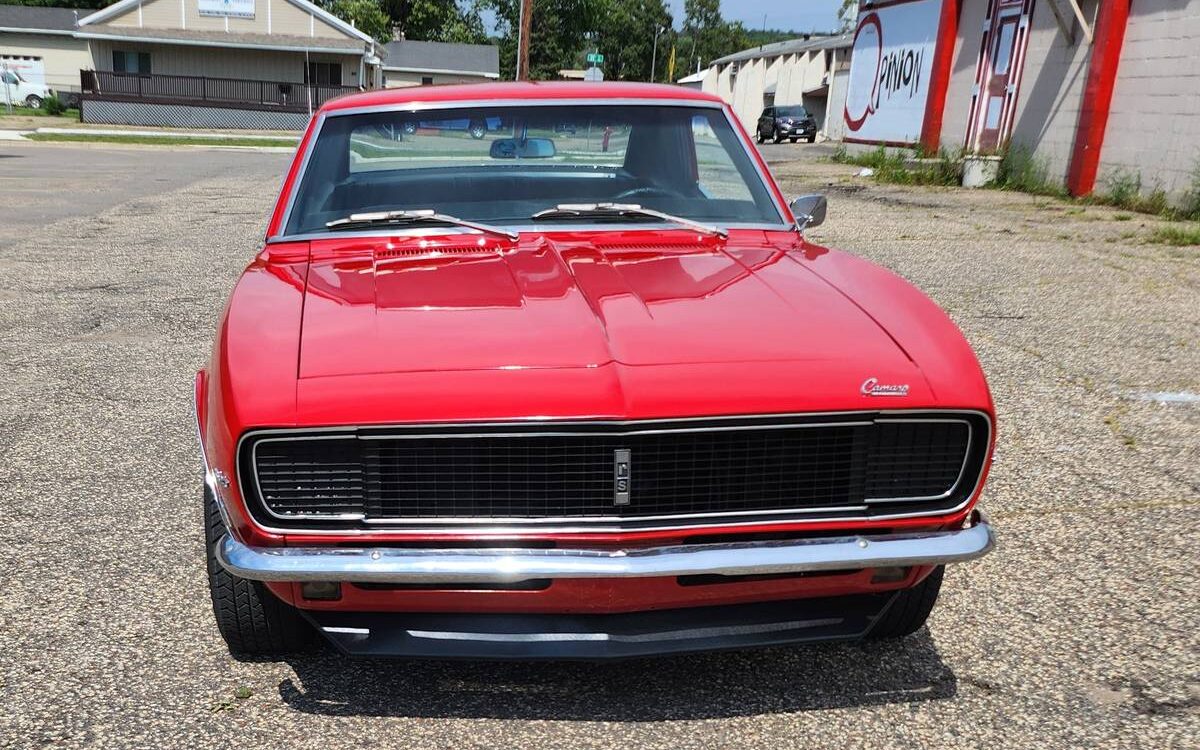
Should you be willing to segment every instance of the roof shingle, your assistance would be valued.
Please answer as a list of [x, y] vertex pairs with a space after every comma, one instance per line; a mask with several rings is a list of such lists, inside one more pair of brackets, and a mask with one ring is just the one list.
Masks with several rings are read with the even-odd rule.
[[499, 49], [492, 45], [483, 45], [404, 40], [390, 42], [385, 47], [387, 54], [385, 69], [422, 71], [437, 70], [449, 70], [454, 72], [499, 75]]
[[[70, 8], [0, 5], [0, 28], [27, 29], [38, 31], [46, 31], [70, 33], [75, 30], [77, 15], [80, 11]], [[85, 15], [91, 11], [84, 10], [81, 15]]]

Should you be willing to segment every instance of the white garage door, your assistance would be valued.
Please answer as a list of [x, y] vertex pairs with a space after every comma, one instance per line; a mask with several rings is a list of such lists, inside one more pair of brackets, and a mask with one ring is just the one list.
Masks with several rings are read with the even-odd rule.
[[17, 71], [20, 76], [33, 83], [45, 84], [45, 75], [42, 57], [10, 55], [0, 55], [0, 64], [9, 69]]

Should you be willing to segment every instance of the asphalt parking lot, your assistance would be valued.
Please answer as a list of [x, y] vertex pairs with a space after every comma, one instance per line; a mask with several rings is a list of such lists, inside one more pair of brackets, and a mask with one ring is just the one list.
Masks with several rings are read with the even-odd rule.
[[982, 561], [951, 569], [929, 628], [898, 644], [844, 644], [597, 665], [359, 662], [326, 653], [273, 662], [230, 659], [212, 621], [203, 568], [199, 468], [191, 416], [191, 386], [232, 283], [255, 249], [288, 157], [276, 154], [184, 149], [109, 149], [0, 143], [0, 186], [7, 217], [0, 225], [0, 699], [0, 746], [9, 747], [654, 747], [1095, 747], [1196, 748], [1200, 742], [1200, 264], [1200, 252], [1145, 243], [1153, 219], [1010, 193], [884, 187], [853, 176], [854, 169], [815, 161], [823, 149], [787, 144], [763, 148], [789, 193], [820, 189], [830, 194], [830, 220], [810, 235], [888, 266], [922, 287], [950, 312], [976, 347], [992, 384], [1001, 423], [998, 458], [984, 502], [999, 526], [1000, 548]]

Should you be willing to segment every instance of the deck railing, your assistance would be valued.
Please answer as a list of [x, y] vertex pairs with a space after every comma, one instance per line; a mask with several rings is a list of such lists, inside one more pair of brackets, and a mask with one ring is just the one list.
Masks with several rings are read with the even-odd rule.
[[85, 97], [133, 101], [258, 108], [270, 110], [305, 112], [315, 109], [325, 102], [338, 96], [359, 91], [357, 87], [348, 86], [314, 85], [292, 82], [154, 74], [116, 73], [109, 71], [81, 70], [81, 88]]

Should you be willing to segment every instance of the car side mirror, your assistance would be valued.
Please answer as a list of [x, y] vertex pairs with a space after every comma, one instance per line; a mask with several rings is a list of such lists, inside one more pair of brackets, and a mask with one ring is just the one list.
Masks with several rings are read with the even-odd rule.
[[790, 203], [790, 208], [795, 217], [797, 228], [801, 231], [806, 228], [819, 226], [824, 223], [827, 213], [827, 198], [823, 195], [814, 194], [798, 197]]

